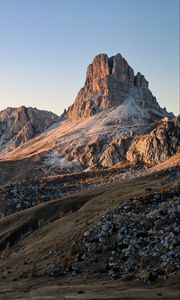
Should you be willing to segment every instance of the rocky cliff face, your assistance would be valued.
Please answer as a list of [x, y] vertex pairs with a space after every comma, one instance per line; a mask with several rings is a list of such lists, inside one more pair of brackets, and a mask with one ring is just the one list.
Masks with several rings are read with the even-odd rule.
[[158, 126], [149, 133], [139, 137], [134, 138], [133, 141], [126, 154], [126, 158], [131, 162], [140, 162], [146, 164], [157, 164], [166, 160], [172, 155], [177, 152], [180, 146], [179, 135], [180, 137], [180, 116], [172, 120], [168, 121], [164, 121]]
[[85, 84], [78, 94], [73, 105], [69, 107], [68, 111], [63, 115], [73, 120], [85, 119], [104, 110], [115, 108], [122, 104], [129, 96], [133, 97], [135, 102], [143, 112], [145, 118], [150, 119], [155, 119], [156, 120], [165, 116], [170, 116], [165, 109], [162, 109], [159, 105], [156, 99], [152, 94], [148, 87], [148, 83], [144, 76], [139, 72], [135, 76], [133, 69], [128, 64], [126, 60], [119, 54], [116, 55], [109, 58], [106, 54], [99, 54], [94, 59], [92, 63], [88, 66], [86, 76]]
[[6, 149], [8, 151], [20, 145], [26, 141], [32, 138], [43, 131], [54, 123], [59, 121], [59, 117], [56, 115], [50, 112], [39, 110], [35, 108], [27, 108], [23, 106], [18, 108], [8, 108], [0, 112], [0, 150]]
[[110, 168], [117, 165], [122, 162], [128, 162], [133, 164], [135, 163], [152, 166], [165, 161], [171, 156], [179, 151], [180, 144], [179, 140], [180, 132], [180, 116], [171, 120], [166, 119], [153, 126], [148, 132], [142, 135], [137, 135], [133, 136], [123, 135], [117, 133], [111, 136], [109, 135], [105, 140], [105, 136], [99, 135], [95, 137], [93, 143], [90, 139], [84, 143], [82, 141], [77, 144], [72, 139], [72, 143], [68, 145], [70, 147], [61, 148], [61, 159], [71, 162], [72, 167], [75, 161], [77, 167], [77, 161], [82, 169], [91, 168]]
[[[42, 153], [43, 162], [48, 173], [50, 169], [56, 169], [60, 172], [69, 172], [73, 171], [97, 168], [108, 168], [117, 165], [122, 162], [147, 164], [150, 165], [157, 164], [164, 161], [178, 151], [180, 130], [179, 128], [180, 118], [172, 119], [172, 114], [161, 108], [149, 89], [147, 81], [144, 76], [139, 73], [135, 76], [133, 70], [122, 56], [118, 54], [110, 58], [104, 54], [100, 54], [93, 59], [93, 63], [88, 66], [85, 84], [78, 94], [74, 103], [60, 118], [52, 113], [30, 108], [21, 107], [17, 109], [8, 108], [0, 113], [0, 154], [1, 158], [10, 159], [29, 157]], [[36, 136], [54, 123], [60, 121], [59, 125], [52, 129], [41, 135], [41, 140], [32, 138]], [[22, 144], [24, 145], [12, 151], [11, 150]], [[31, 144], [25, 141], [32, 139]], [[164, 121], [161, 120], [165, 117]]]

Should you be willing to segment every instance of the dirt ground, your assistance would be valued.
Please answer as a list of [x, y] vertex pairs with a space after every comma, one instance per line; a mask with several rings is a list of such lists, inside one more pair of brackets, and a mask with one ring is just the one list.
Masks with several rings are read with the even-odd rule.
[[[98, 273], [92, 274], [85, 273], [76, 276], [68, 275], [56, 278], [53, 278], [48, 275], [53, 263], [63, 263], [75, 237], [82, 234], [89, 224], [93, 223], [103, 214], [117, 205], [134, 196], [138, 197], [162, 189], [168, 189], [176, 187], [179, 183], [179, 177], [175, 177], [171, 176], [172, 172], [177, 173], [177, 167], [170, 173], [162, 171], [156, 176], [152, 174], [146, 176], [124, 181], [118, 184], [99, 188], [74, 194], [65, 198], [57, 199], [17, 213], [15, 213], [0, 220], [0, 300], [22, 299], [32, 299], [36, 300], [55, 299], [84, 299], [89, 300], [104, 299], [166, 299], [168, 300], [180, 298], [180, 283], [178, 275], [173, 276], [152, 282], [151, 284], [146, 284], [134, 274], [128, 274], [116, 280], [112, 280], [106, 275]], [[32, 276], [34, 267], [36, 270], [36, 277]]]
[[124, 299], [129, 300], [134, 299], [138, 300], [161, 299], [171, 300], [179, 299], [180, 293], [179, 278], [173, 277], [174, 278], [169, 278], [165, 281], [160, 280], [148, 286], [139, 281], [135, 280], [128, 281], [130, 280], [125, 278], [114, 281], [104, 278], [72, 278], [60, 279], [45, 281], [42, 279], [35, 282], [25, 280], [12, 286], [1, 288], [0, 293], [0, 300], [7, 300], [16, 299], [23, 300], [46, 300], [44, 299], [59, 300], [67, 299], [86, 300], [122, 300]]
[[7, 161], [0, 161], [0, 186], [2, 186], [5, 184], [10, 184], [24, 179], [29, 177], [32, 178], [33, 176], [33, 169], [39, 166], [40, 165], [40, 161], [38, 157], [37, 158], [31, 159], [27, 159]]

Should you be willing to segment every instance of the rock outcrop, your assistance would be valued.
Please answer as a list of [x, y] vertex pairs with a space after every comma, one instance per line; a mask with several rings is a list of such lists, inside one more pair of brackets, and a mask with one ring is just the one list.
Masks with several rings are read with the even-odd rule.
[[110, 168], [116, 165], [120, 162], [125, 162], [145, 164], [151, 166], [163, 162], [178, 151], [180, 144], [179, 140], [180, 132], [180, 116], [170, 120], [163, 120], [151, 128], [148, 133], [142, 135], [130, 136], [124, 136], [117, 133], [113, 136], [106, 137], [106, 140], [104, 136], [98, 136], [98, 138], [91, 143], [77, 145], [72, 143], [71, 151], [67, 151], [67, 149], [62, 150], [61, 153], [68, 161], [72, 162], [75, 160], [80, 162], [81, 168]]
[[34, 137], [38, 134], [42, 132], [49, 127], [54, 123], [59, 121], [59, 117], [51, 112], [39, 110], [38, 109], [29, 107], [29, 109], [23, 106], [18, 108], [8, 108], [0, 112], [0, 149], [1, 151], [5, 149], [8, 151], [20, 145], [26, 141]]
[[109, 58], [106, 54], [99, 54], [94, 59], [92, 63], [88, 66], [86, 76], [85, 84], [78, 94], [73, 105], [64, 113], [64, 117], [67, 117], [73, 120], [85, 119], [104, 110], [115, 108], [122, 104], [129, 96], [133, 97], [135, 102], [143, 112], [146, 119], [154, 119], [156, 120], [165, 116], [173, 116], [167, 113], [166, 109], [162, 109], [159, 105], [156, 99], [152, 94], [148, 87], [148, 83], [144, 76], [139, 72], [135, 76], [133, 70], [122, 56], [118, 54]]
[[179, 135], [180, 137], [180, 116], [170, 121], [164, 121], [158, 126], [149, 133], [143, 136], [137, 137], [133, 139], [133, 141], [126, 154], [126, 158], [131, 162], [135, 162], [135, 163], [139, 162], [152, 165], [153, 164], [157, 164], [166, 160], [178, 150], [180, 146]]
[[[82, 171], [88, 169], [94, 169], [110, 168], [123, 162], [153, 165], [164, 161], [178, 151], [180, 130], [179, 126], [179, 117], [172, 119], [173, 115], [160, 107], [156, 99], [152, 94], [148, 87], [148, 83], [144, 76], [139, 72], [135, 76], [133, 70], [122, 56], [118, 54], [110, 58], [105, 54], [100, 54], [95, 57], [92, 64], [88, 65], [85, 84], [78, 94], [74, 104], [59, 117], [49, 112], [41, 111], [31, 108], [20, 107], [19, 109], [8, 108], [0, 113], [0, 153], [1, 159], [18, 159], [42, 154], [42, 159], [48, 174], [50, 170], [64, 173]], [[59, 125], [41, 135], [41, 139], [34, 139], [32, 142], [24, 143], [41, 133], [55, 122], [61, 121]], [[13, 151], [12, 150], [22, 144], [24, 145]]]

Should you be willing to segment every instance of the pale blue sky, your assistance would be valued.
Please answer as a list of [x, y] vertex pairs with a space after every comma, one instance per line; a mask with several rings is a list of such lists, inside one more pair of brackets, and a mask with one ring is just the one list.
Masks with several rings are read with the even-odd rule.
[[161, 106], [166, 106], [168, 110], [178, 114], [179, 110], [179, 25], [179, 0], [0, 0], [0, 110], [10, 106], [18, 106], [23, 105], [36, 107], [49, 110], [59, 114], [74, 101], [77, 93], [84, 83], [86, 68], [96, 54], [101, 53], [106, 53], [111, 56], [119, 52], [123, 55], [136, 72], [139, 71], [145, 75], [150, 84], [150, 89], [157, 98]]

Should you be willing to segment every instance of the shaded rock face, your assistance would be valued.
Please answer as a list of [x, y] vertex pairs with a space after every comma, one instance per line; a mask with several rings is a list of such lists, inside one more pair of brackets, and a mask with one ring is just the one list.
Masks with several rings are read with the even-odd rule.
[[59, 121], [59, 117], [56, 115], [50, 112], [39, 110], [35, 108], [27, 108], [23, 106], [18, 108], [8, 108], [0, 112], [0, 150], [2, 150], [6, 147], [9, 151], [12, 148], [17, 147], [26, 141], [32, 138], [38, 134], [42, 132], [54, 123]]
[[165, 109], [161, 108], [155, 98], [152, 94], [148, 87], [148, 82], [142, 74], [138, 72], [136, 76], [134, 75], [134, 71], [128, 64], [126, 60], [119, 54], [116, 55], [109, 58], [106, 54], [99, 54], [94, 59], [92, 63], [88, 66], [86, 76], [85, 84], [78, 94], [73, 105], [69, 107], [68, 111], [63, 115], [73, 120], [84, 119], [104, 110], [114, 108], [120, 105], [130, 96], [134, 97], [135, 102], [144, 112], [144, 116], [152, 120], [152, 118], [157, 119], [166, 116], [170, 116]]

